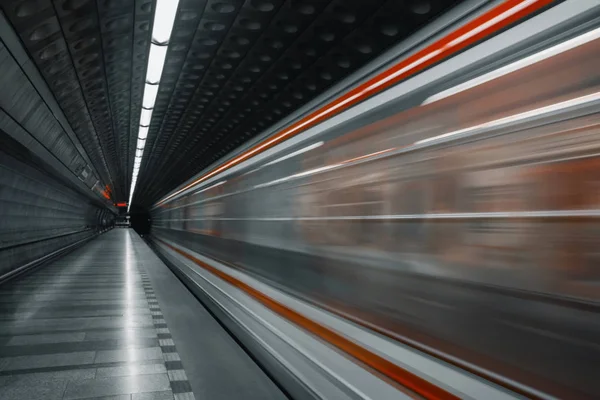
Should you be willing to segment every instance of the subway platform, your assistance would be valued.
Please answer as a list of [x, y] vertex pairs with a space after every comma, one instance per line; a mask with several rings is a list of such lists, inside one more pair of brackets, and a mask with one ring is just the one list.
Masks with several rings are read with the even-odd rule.
[[30, 400], [75, 399], [145, 400], [174, 399], [286, 399], [283, 393], [193, 296], [132, 229], [116, 229], [104, 234], [62, 258], [21, 278], [0, 285], [0, 400], [26, 399]]

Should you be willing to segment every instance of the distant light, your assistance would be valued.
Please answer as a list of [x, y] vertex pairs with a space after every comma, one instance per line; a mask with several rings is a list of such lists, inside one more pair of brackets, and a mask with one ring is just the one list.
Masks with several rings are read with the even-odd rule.
[[136, 157], [142, 157], [143, 153], [143, 149], [140, 149], [136, 150]]
[[[144, 148], [146, 140], [144, 139], [140, 139], [138, 136], [137, 144], [136, 148]], [[140, 129], [142, 129], [141, 126]], [[148, 133], [144, 134], [147, 135], [147, 134]]]

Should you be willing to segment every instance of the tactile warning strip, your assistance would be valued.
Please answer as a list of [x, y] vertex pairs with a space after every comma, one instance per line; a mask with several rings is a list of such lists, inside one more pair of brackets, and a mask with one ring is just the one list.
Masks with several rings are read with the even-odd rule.
[[153, 288], [147, 273], [142, 267], [138, 267], [142, 279], [142, 283], [153, 321], [154, 327], [156, 330], [160, 348], [161, 348], [170, 384], [175, 400], [195, 400], [194, 395], [170, 332], [165, 321]]

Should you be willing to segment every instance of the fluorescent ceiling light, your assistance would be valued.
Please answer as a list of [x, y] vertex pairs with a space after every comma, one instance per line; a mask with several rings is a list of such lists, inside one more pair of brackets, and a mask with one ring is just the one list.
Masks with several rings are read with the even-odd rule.
[[157, 0], [152, 33], [152, 40], [158, 43], [168, 43], [173, 27], [179, 1], [177, 0]]
[[137, 181], [137, 176], [139, 172], [144, 149], [153, 110], [158, 92], [160, 79], [162, 74], [168, 49], [168, 44], [173, 28], [174, 22], [178, 7], [179, 0], [156, 0], [156, 7], [154, 11], [154, 18], [152, 32], [152, 41], [149, 52], [146, 76], [146, 84], [144, 89], [140, 119], [140, 124], [136, 149], [136, 157], [134, 161], [133, 174], [129, 195], [128, 213], [132, 202]]
[[150, 110], [142, 108], [141, 114], [140, 117], [140, 125], [149, 126], [152, 114], [152, 110], [150, 108]]
[[146, 77], [146, 82], [153, 83], [158, 83], [160, 80], [164, 66], [168, 47], [164, 45], [151, 44], [147, 68]]
[[155, 103], [158, 91], [158, 84], [152, 84], [146, 83], [145, 85], [142, 106], [145, 108], [149, 109], [154, 108]]
[[549, 48], [500, 68], [461, 84], [431, 96], [422, 103], [423, 105], [432, 103], [462, 92], [532, 65], [560, 54], [590, 42], [600, 37], [600, 28], [598, 28]]
[[145, 146], [145, 140], [147, 137], [149, 128], [146, 126], [140, 126], [138, 132], [138, 144], [141, 139], [144, 142], [142, 146], [142, 147]]

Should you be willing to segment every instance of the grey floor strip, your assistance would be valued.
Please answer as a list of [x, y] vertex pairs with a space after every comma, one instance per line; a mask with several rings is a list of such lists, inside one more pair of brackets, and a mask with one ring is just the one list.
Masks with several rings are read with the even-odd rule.
[[144, 289], [154, 323], [155, 329], [157, 330], [158, 340], [164, 358], [171, 389], [176, 400], [194, 400], [195, 398], [190, 384], [184, 369], [170, 332], [165, 321], [150, 280], [145, 270], [141, 266], [140, 271]]

